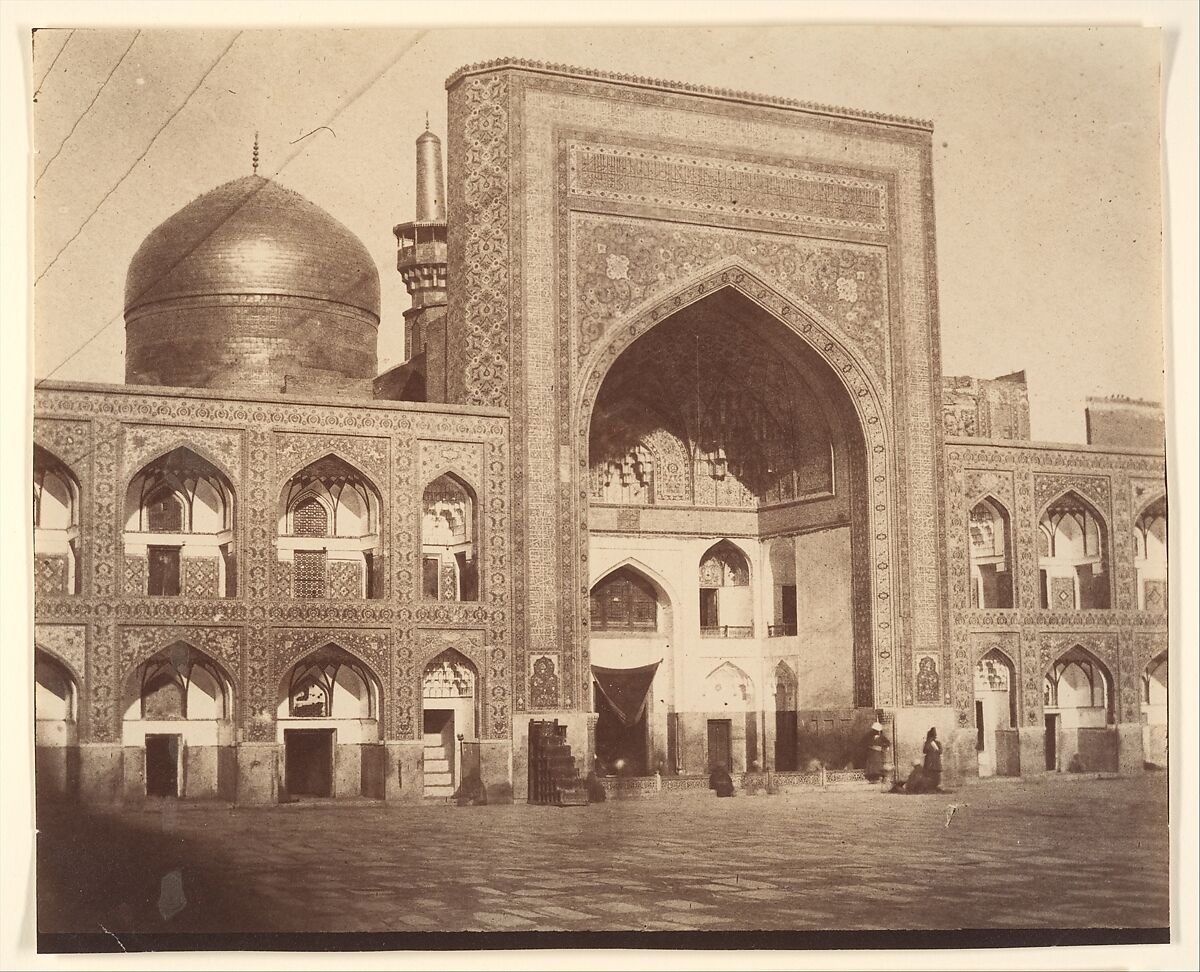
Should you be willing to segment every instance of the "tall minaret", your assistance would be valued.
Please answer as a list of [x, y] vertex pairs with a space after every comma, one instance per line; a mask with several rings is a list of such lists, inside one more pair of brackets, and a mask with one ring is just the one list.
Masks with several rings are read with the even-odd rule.
[[[416, 139], [416, 220], [395, 226], [394, 231], [398, 244], [397, 266], [412, 301], [412, 307], [405, 312], [405, 355], [410, 360], [426, 350], [431, 341], [444, 340], [444, 323], [431, 332], [430, 325], [444, 317], [446, 303], [447, 225], [440, 139], [430, 131], [426, 119], [426, 130]], [[428, 348], [431, 356], [439, 356], [439, 364], [444, 358], [444, 348]]]

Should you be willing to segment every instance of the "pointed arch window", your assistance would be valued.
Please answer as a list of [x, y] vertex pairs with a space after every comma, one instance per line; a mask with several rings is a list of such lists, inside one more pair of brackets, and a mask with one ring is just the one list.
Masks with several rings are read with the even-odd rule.
[[969, 516], [970, 584], [971, 607], [980, 608], [1010, 608], [1014, 606], [1013, 573], [1010, 560], [1011, 542], [1009, 517], [1007, 511], [990, 497], [979, 501], [971, 510]]
[[1152, 503], [1138, 516], [1134, 526], [1135, 564], [1137, 579], [1138, 609], [1164, 613], [1167, 609], [1167, 576], [1168, 572], [1167, 549], [1167, 503], [1164, 497]]
[[80, 493], [78, 481], [62, 462], [45, 450], [35, 444], [33, 450], [33, 512], [35, 571], [35, 592], [39, 595], [81, 594], [79, 497]]
[[422, 595], [428, 599], [451, 601], [476, 601], [479, 597], [479, 577], [476, 498], [474, 492], [464, 481], [450, 473], [444, 473], [427, 485], [422, 495]]
[[146, 660], [134, 673], [132, 688], [133, 696], [124, 718], [138, 718], [151, 721], [210, 719], [222, 720], [232, 717], [232, 693], [230, 680], [207, 655], [183, 643], [177, 643]]
[[126, 490], [124, 542], [130, 581], [140, 576], [140, 593], [158, 596], [232, 597], [236, 595], [235, 492], [228, 478], [206, 459], [182, 445], [144, 465], [130, 481]]
[[631, 568], [622, 568], [601, 579], [591, 591], [590, 627], [595, 631], [629, 631], [654, 632], [658, 627], [658, 600], [652, 584]]
[[347, 652], [335, 645], [330, 645], [311, 654], [294, 666], [288, 679], [287, 694], [287, 715], [296, 718], [374, 718], [376, 706], [374, 680], [363, 665]]
[[1077, 647], [1067, 652], [1054, 663], [1046, 674], [1043, 687], [1043, 704], [1046, 709], [1059, 710], [1087, 710], [1100, 713], [1102, 722], [1111, 724], [1114, 720], [1112, 678], [1106, 667], [1085, 650]]
[[41, 721], [71, 721], [75, 719], [77, 690], [74, 679], [66, 667], [56, 659], [37, 648], [35, 654], [35, 719]]
[[300, 499], [292, 508], [293, 535], [301, 537], [327, 537], [329, 532], [329, 516], [323, 504], [312, 496]]
[[1093, 506], [1073, 490], [1062, 495], [1047, 507], [1039, 522], [1039, 564], [1042, 608], [1054, 610], [1083, 610], [1106, 609], [1110, 607], [1110, 584], [1105, 523]]
[[380, 569], [382, 500], [376, 487], [364, 473], [337, 455], [329, 454], [307, 465], [293, 475], [283, 487], [278, 501], [278, 559], [291, 567], [280, 567], [281, 577], [290, 578], [291, 596], [298, 598], [334, 597], [343, 599], [382, 598], [385, 574]]
[[699, 567], [699, 606], [702, 637], [753, 637], [752, 606], [749, 583], [749, 564], [744, 554], [731, 542], [724, 540], [711, 547], [701, 559]]

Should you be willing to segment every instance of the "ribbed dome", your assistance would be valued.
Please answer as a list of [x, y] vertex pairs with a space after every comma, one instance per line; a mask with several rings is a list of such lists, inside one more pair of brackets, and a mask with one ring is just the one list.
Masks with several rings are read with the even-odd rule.
[[147, 304], [177, 298], [221, 294], [270, 294], [306, 297], [349, 305], [379, 318], [380, 296], [378, 272], [365, 246], [351, 231], [307, 199], [260, 176], [248, 176], [219, 186], [185, 206], [148, 235], [131, 262], [126, 280], [125, 313]]

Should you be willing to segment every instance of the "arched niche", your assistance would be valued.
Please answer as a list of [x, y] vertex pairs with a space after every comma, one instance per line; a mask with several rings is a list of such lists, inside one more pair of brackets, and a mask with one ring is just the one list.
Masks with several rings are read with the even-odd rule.
[[792, 536], [774, 537], [768, 544], [768, 554], [772, 577], [772, 615], [774, 619], [768, 632], [771, 637], [796, 636], [798, 620], [796, 542]]
[[46, 449], [34, 443], [33, 452], [33, 511], [35, 574], [35, 591], [40, 596], [79, 594], [82, 588], [82, 573], [80, 569], [80, 486], [77, 477], [64, 463]]
[[681, 760], [679, 715], [676, 695], [677, 661], [674, 649], [675, 609], [664, 578], [639, 560], [626, 559], [603, 572], [592, 585], [589, 627], [593, 635], [590, 652], [592, 681], [590, 696], [595, 717], [596, 772], [611, 775], [649, 774], [656, 770], [668, 774], [677, 773]]
[[1014, 594], [1010, 516], [1007, 509], [992, 497], [984, 497], [971, 508], [968, 525], [970, 557], [970, 605], [975, 608], [1014, 608]]
[[227, 721], [233, 719], [233, 681], [220, 664], [206, 653], [181, 641], [161, 650], [138, 665], [126, 680], [123, 696], [124, 721], [166, 722], [171, 721]]
[[780, 323], [733, 288], [722, 288], [666, 317], [629, 344], [607, 368], [592, 407], [587, 435], [593, 501], [615, 505], [726, 507], [752, 509], [812, 500], [833, 495], [846, 448], [845, 423], [837, 411], [848, 405], [844, 389], [828, 387], [826, 365]]
[[731, 662], [724, 662], [706, 675], [701, 690], [700, 706], [706, 737], [706, 760], [708, 772], [722, 768], [732, 774], [759, 767], [760, 739], [758, 709], [754, 682], [744, 670]]
[[1169, 701], [1168, 656], [1165, 651], [1153, 657], [1141, 673], [1140, 709], [1143, 726], [1143, 753], [1146, 761], [1160, 767], [1166, 767], [1168, 763]]
[[660, 614], [659, 593], [655, 584], [643, 573], [627, 565], [618, 568], [601, 578], [592, 586], [590, 602], [591, 607], [589, 624], [592, 631], [618, 633], [627, 637], [658, 634], [660, 629]]
[[422, 728], [424, 747], [424, 775], [425, 797], [433, 798], [449, 796], [461, 783], [465, 772], [479, 772], [477, 743], [480, 721], [481, 684], [478, 669], [465, 655], [452, 648], [446, 648], [425, 665], [422, 675]]
[[775, 731], [775, 769], [782, 771], [793, 771], [798, 769], [798, 680], [795, 672], [787, 662], [781, 660], [776, 665], [774, 671]]
[[381, 691], [378, 681], [363, 662], [339, 646], [331, 643], [305, 656], [290, 668], [281, 682], [277, 718], [281, 720], [377, 720]]
[[711, 546], [699, 559], [698, 574], [700, 625], [702, 636], [717, 637], [751, 637], [753, 633], [753, 606], [749, 560], [739, 547], [727, 540], [721, 540]]
[[78, 691], [75, 678], [65, 665], [44, 651], [37, 649], [34, 656], [35, 686], [34, 713], [37, 723], [72, 723], [76, 721]]
[[74, 757], [78, 740], [77, 714], [78, 706], [78, 684], [73, 674], [64, 663], [36, 646], [34, 656], [34, 735], [35, 783], [38, 797], [57, 800], [74, 797], [78, 784], [78, 769]]
[[1018, 726], [1018, 686], [1015, 666], [1011, 658], [998, 648], [991, 648], [977, 663], [974, 674], [974, 690], [976, 745], [979, 775], [984, 776], [1011, 776], [1020, 774]]
[[1167, 609], [1167, 583], [1168, 573], [1167, 542], [1168, 536], [1167, 501], [1165, 496], [1150, 503], [1138, 516], [1134, 525], [1135, 566], [1137, 581], [1137, 600], [1139, 609], [1164, 613]]
[[124, 553], [129, 569], [126, 573], [136, 587], [125, 592], [162, 596], [230, 597], [236, 595], [236, 495], [231, 481], [212, 462], [185, 446], [179, 446], [145, 464], [128, 482], [124, 503]]
[[380, 713], [383, 694], [381, 681], [365, 662], [332, 641], [300, 658], [284, 672], [279, 684], [276, 714], [276, 739], [282, 746], [280, 790], [286, 798], [347, 796], [381, 798], [385, 784], [380, 774], [382, 765], [378, 745], [382, 734]]
[[290, 579], [288, 594], [298, 598], [362, 599], [382, 597], [383, 586], [381, 524], [382, 502], [378, 487], [366, 474], [340, 456], [330, 453], [296, 471], [284, 484], [278, 497], [276, 546], [281, 575]]
[[187, 447], [180, 446], [144, 465], [129, 481], [125, 499], [125, 528], [127, 533], [169, 532], [174, 533], [218, 534], [233, 530], [235, 510], [235, 494], [231, 482], [215, 465]]
[[[766, 537], [797, 536], [797, 628], [806, 616], [822, 618], [819, 650], [834, 675], [815, 692], [833, 705], [889, 704], [894, 689], [890, 661], [876, 697], [875, 656], [890, 660], [895, 601], [891, 594], [890, 448], [874, 381], [854, 353], [843, 347], [811, 309], [779, 293], [748, 268], [728, 266], [706, 271], [681, 288], [661, 295], [609, 330], [583, 363], [576, 411], [578, 440], [588, 448], [585, 467], [593, 477], [587, 498], [588, 557], [596, 557], [623, 533], [670, 533], [679, 513], [668, 507], [688, 507], [689, 530], [714, 542], [730, 531], [730, 510], [735, 512], [754, 565], [767, 564]], [[768, 628], [758, 635], [790, 633], [781, 591], [755, 583], [753, 592], [707, 588], [699, 637], [754, 637], [754, 597], [771, 595], [780, 605], [763, 605]], [[603, 495], [595, 475], [646, 477], [640, 449], [657, 434], [680, 444], [681, 459], [664, 463], [653, 448], [647, 487], [654, 501], [634, 502]], [[720, 602], [744, 596], [748, 603], [732, 621]]]
[[1051, 501], [1044, 510], [1039, 520], [1039, 564], [1042, 608], [1054, 610], [1084, 610], [1107, 609], [1111, 603], [1107, 528], [1103, 518], [1093, 505], [1074, 490], [1069, 490]]
[[432, 600], [459, 601], [474, 601], [479, 599], [478, 526], [477, 496], [464, 479], [451, 472], [444, 472], [427, 484], [422, 492], [422, 597]]
[[1074, 646], [1059, 657], [1046, 672], [1043, 688], [1043, 708], [1061, 714], [1063, 728], [1099, 728], [1113, 723], [1115, 718], [1114, 682], [1112, 674], [1102, 661], [1082, 646]]
[[755, 705], [755, 693], [753, 679], [739, 667], [731, 662], [725, 662], [710, 672], [705, 679], [704, 688], [705, 710], [709, 712], [753, 712]]

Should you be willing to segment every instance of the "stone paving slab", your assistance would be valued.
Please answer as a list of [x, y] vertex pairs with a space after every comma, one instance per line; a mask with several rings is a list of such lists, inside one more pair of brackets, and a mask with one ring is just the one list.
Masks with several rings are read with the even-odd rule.
[[[44, 932], [115, 932], [514, 931], [933, 929], [1008, 927], [1160, 927], [1169, 923], [1166, 780], [1148, 777], [1112, 780], [1070, 778], [996, 785], [981, 782], [955, 792], [914, 797], [859, 790], [723, 800], [692, 794], [575, 808], [325, 805], [305, 809], [211, 807], [207, 811], [86, 813], [79, 810], [44, 810], [39, 821], [39, 929]], [[158, 908], [163, 876], [173, 870], [181, 872], [186, 906], [167, 919]]]

